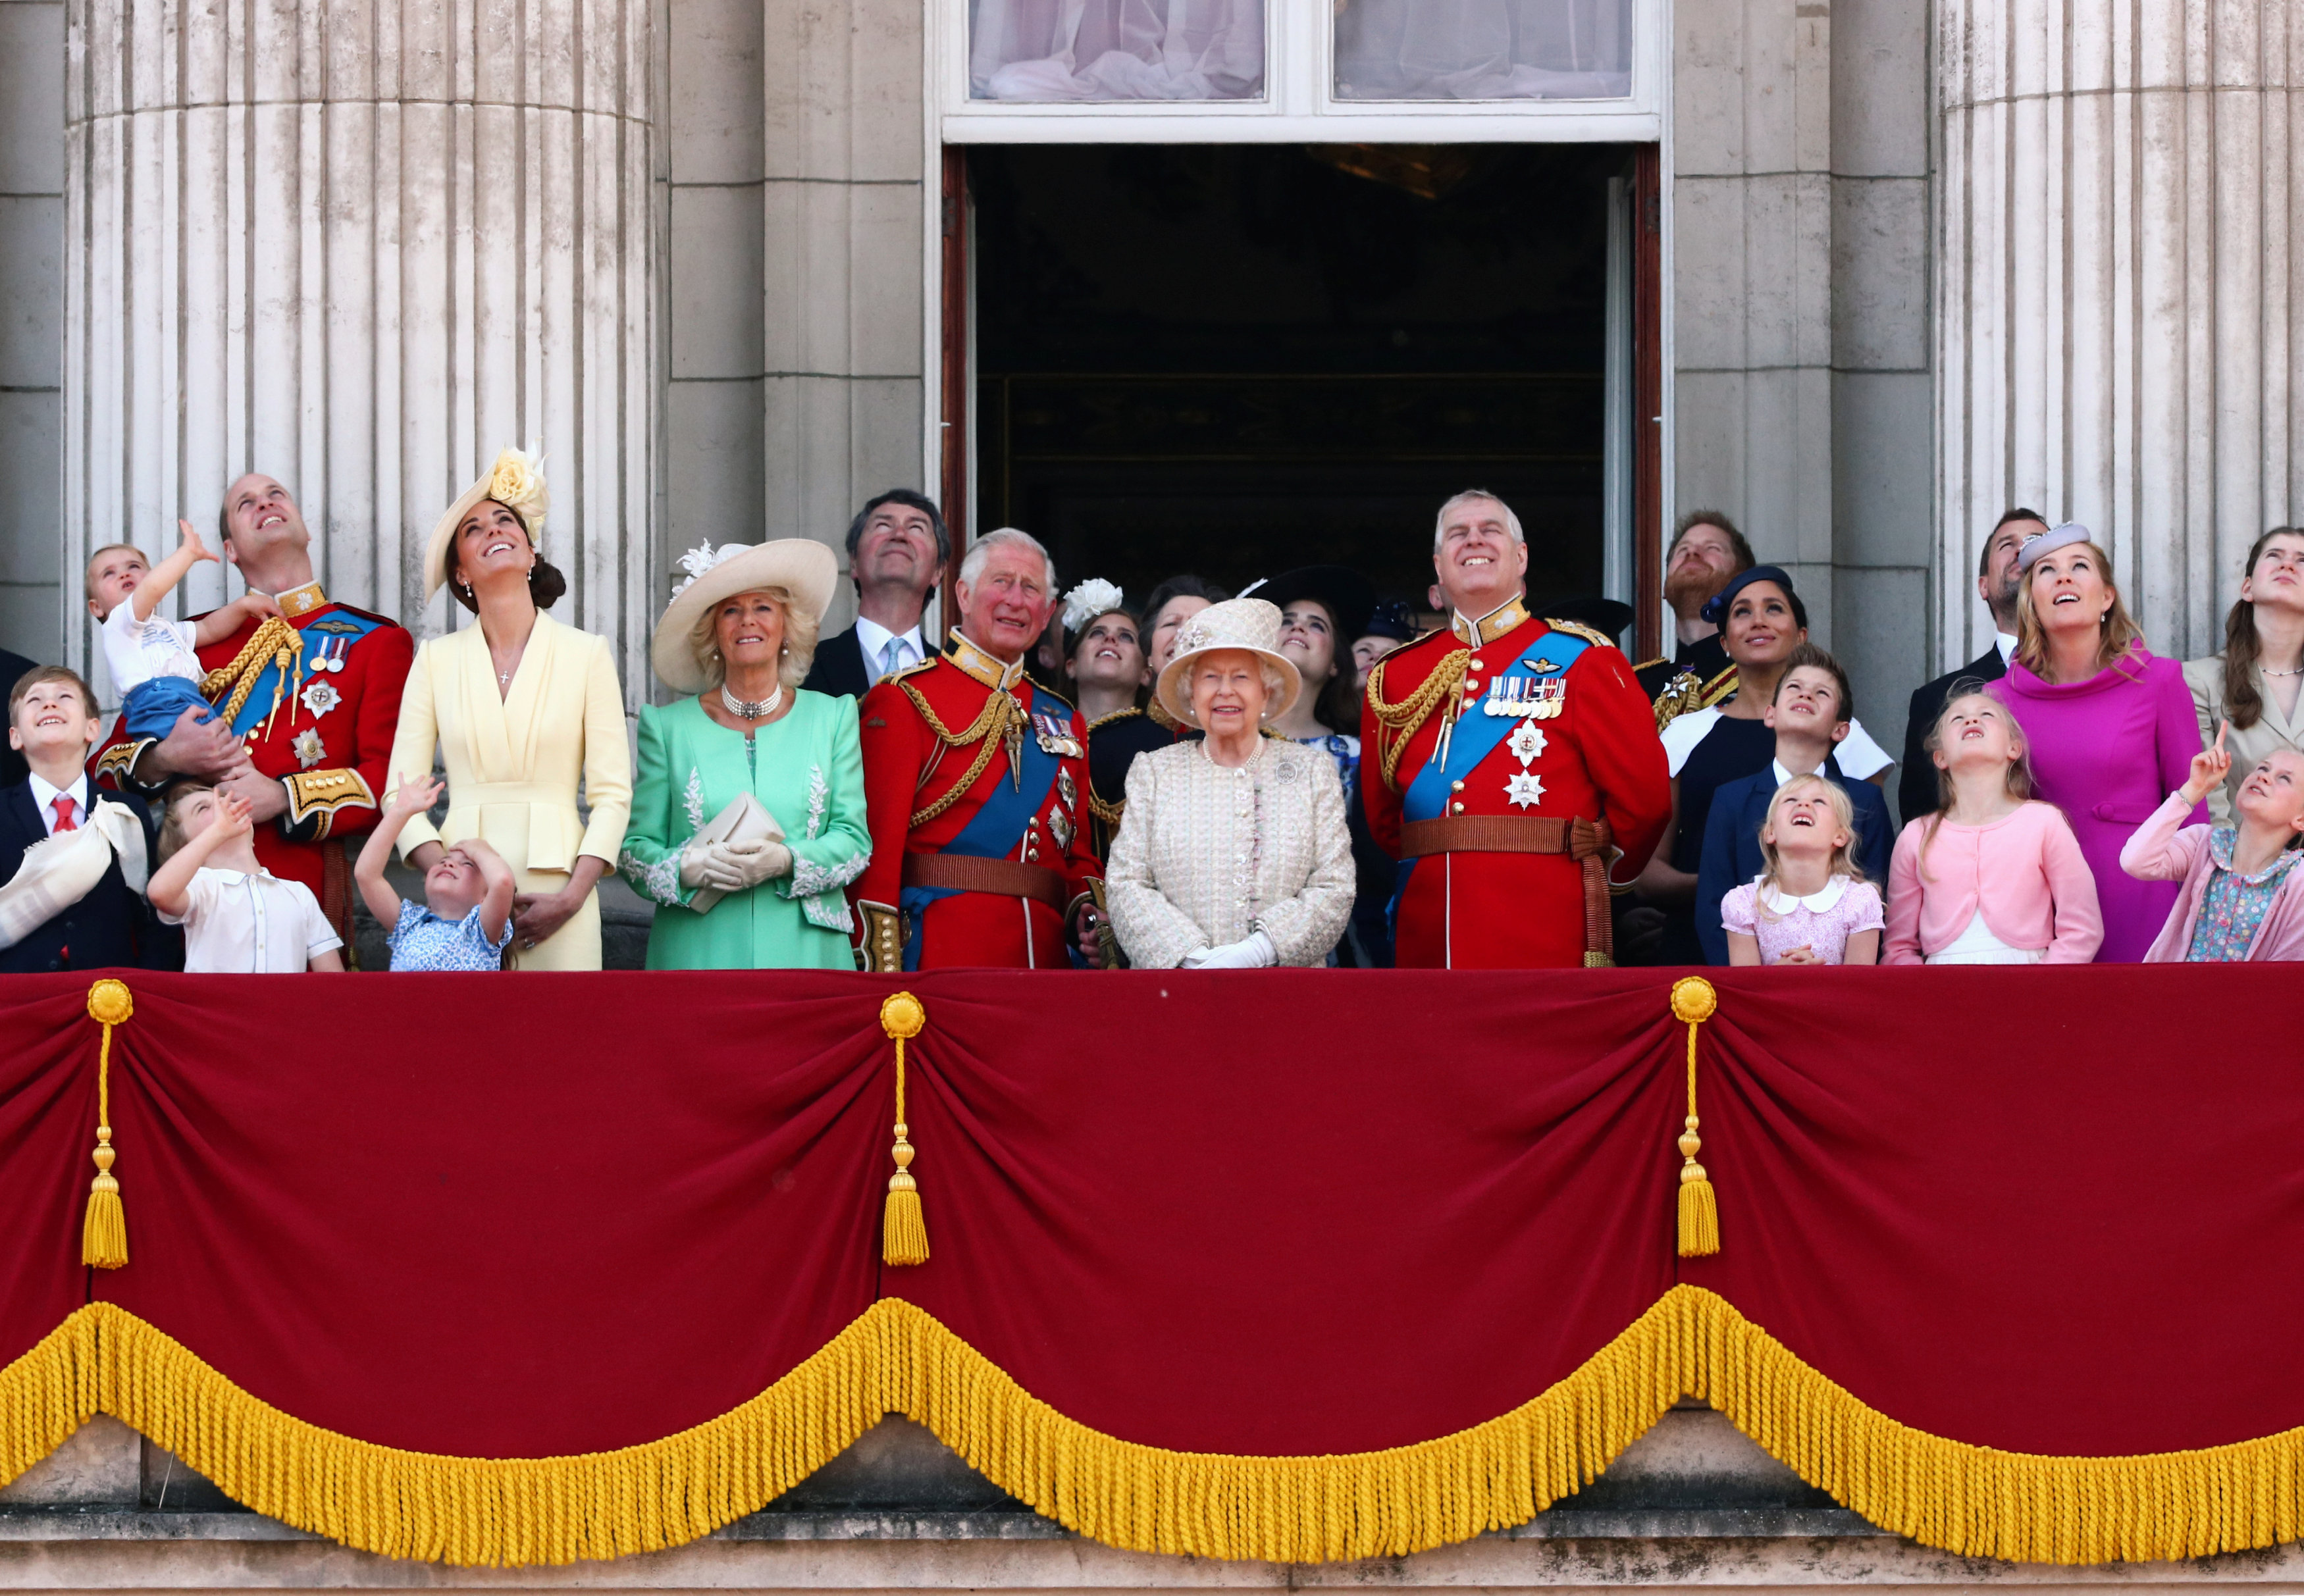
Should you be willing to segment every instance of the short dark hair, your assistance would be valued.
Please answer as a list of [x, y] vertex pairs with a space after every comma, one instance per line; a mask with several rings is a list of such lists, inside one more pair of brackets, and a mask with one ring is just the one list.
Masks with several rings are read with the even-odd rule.
[[1838, 697], [1838, 723], [1855, 720], [1852, 687], [1844, 668], [1831, 653], [1813, 643], [1803, 641], [1787, 656], [1775, 694], [1780, 698], [1784, 682], [1794, 669], [1807, 667], [1825, 671], [1834, 679]]
[[1723, 531], [1730, 540], [1736, 562], [1735, 574], [1749, 569], [1758, 562], [1746, 537], [1725, 513], [1715, 510], [1692, 510], [1681, 517], [1666, 553], [1666, 562], [1690, 531], [1699, 526], [1712, 526]]
[[1148, 629], [1156, 624], [1161, 610], [1176, 596], [1188, 596], [1202, 598], [1211, 604], [1225, 602], [1232, 596], [1227, 591], [1195, 575], [1181, 574], [1165, 579], [1152, 590], [1146, 602], [1142, 613], [1141, 624]]
[[912, 490], [895, 488], [870, 497], [852, 519], [846, 534], [845, 548], [851, 570], [861, 536], [873, 511], [891, 503], [919, 510], [928, 517], [935, 536], [939, 566], [949, 562], [951, 554], [950, 534], [936, 502]]
[[1985, 540], [1980, 552], [1978, 571], [1979, 579], [1989, 575], [1993, 538], [2002, 528], [2014, 521], [2029, 520], [2047, 526], [2046, 517], [2035, 510], [2020, 506], [2008, 509], [1996, 520]]
[[78, 691], [83, 713], [93, 718], [98, 712], [95, 698], [87, 682], [74, 671], [63, 665], [37, 665], [18, 678], [12, 687], [8, 701], [8, 722], [13, 726], [15, 715], [23, 700], [34, 688], [44, 683], [57, 682], [69, 685]]

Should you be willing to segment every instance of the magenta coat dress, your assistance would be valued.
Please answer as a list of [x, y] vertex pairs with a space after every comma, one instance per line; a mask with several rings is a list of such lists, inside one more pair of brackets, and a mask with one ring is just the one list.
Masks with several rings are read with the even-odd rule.
[[[1987, 689], [2008, 705], [2027, 735], [2037, 797], [2060, 806], [2069, 819], [2096, 884], [2104, 929], [2096, 962], [2140, 962], [2165, 924], [2182, 888], [2177, 881], [2140, 881], [2124, 873], [2118, 859], [2128, 840], [2189, 777], [2191, 758], [2201, 750], [2198, 725], [2179, 662], [2152, 655], [2139, 648], [2130, 658], [2085, 682], [2049, 685], [2020, 662]], [[2206, 823], [2206, 806], [2198, 806], [2190, 820]]]

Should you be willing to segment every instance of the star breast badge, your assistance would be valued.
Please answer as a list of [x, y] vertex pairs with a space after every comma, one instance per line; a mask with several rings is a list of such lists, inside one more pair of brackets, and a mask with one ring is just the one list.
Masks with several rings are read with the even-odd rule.
[[296, 734], [292, 743], [292, 750], [301, 768], [308, 770], [318, 764], [326, 756], [324, 744], [316, 728], [307, 728]]
[[1546, 750], [1546, 734], [1529, 721], [1523, 718], [1507, 740], [1508, 748], [1524, 768]]
[[316, 720], [324, 716], [342, 703], [342, 694], [334, 683], [323, 679], [315, 679], [305, 687], [301, 696], [301, 704]]
[[1532, 807], [1541, 801], [1543, 795], [1541, 777], [1523, 770], [1509, 774], [1506, 782], [1506, 795], [1509, 802], [1517, 806]]

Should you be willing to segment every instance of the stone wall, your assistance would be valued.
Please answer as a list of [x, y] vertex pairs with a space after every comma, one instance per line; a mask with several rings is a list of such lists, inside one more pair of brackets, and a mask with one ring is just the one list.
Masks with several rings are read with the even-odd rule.
[[61, 644], [59, 487], [61, 482], [64, 123], [63, 86], [66, 12], [63, 0], [0, 0], [0, 644], [37, 659], [54, 659]]

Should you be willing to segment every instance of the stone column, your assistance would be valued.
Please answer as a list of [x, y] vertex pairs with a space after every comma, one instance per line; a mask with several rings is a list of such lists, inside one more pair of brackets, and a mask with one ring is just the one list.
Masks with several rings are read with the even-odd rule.
[[[86, 549], [112, 540], [171, 548], [179, 513], [211, 529], [224, 486], [246, 469], [271, 472], [294, 491], [316, 534], [317, 571], [334, 595], [436, 633], [450, 621], [445, 594], [420, 614], [422, 545], [437, 515], [503, 443], [541, 445], [553, 493], [546, 553], [570, 578], [558, 619], [619, 639], [628, 695], [643, 698], [656, 500], [659, 286], [656, 254], [654, 7], [641, 0], [68, 0], [64, 498], [68, 658], [90, 660], [91, 631], [72, 604]], [[206, 607], [227, 591], [216, 566], [188, 582], [190, 606]]]
[[2298, 207], [2293, 7], [2275, 0], [2142, 0], [2113, 7], [2086, 0], [1939, 0], [1938, 460], [1939, 663], [1972, 658], [1990, 629], [1971, 582], [1980, 541], [2003, 509], [2017, 502], [2089, 525], [2106, 541], [2123, 592], [2155, 651], [2184, 658], [2213, 651], [2250, 540], [2267, 527], [2295, 519], [2299, 467], [2299, 347], [2291, 331]]

